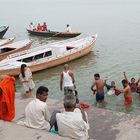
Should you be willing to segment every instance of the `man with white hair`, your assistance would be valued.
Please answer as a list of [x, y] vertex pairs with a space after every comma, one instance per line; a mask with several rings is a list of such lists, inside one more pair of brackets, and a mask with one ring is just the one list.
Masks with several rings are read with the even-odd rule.
[[89, 123], [88, 125], [87, 113], [78, 108], [76, 108], [76, 97], [74, 95], [70, 94], [66, 96], [65, 95], [64, 101], [64, 105], [65, 111], [62, 113], [57, 113], [56, 116], [57, 123], [58, 127], [58, 131], [61, 136], [68, 137], [75, 139], [82, 140], [87, 140], [89, 136], [88, 135]]

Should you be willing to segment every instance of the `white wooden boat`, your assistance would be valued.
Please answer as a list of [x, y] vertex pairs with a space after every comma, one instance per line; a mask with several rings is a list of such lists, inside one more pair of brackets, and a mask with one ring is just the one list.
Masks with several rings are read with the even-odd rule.
[[15, 37], [11, 38], [5, 39], [0, 39], [0, 46], [2, 46], [13, 42], [15, 38]]
[[0, 60], [1, 60], [5, 59], [8, 55], [18, 52], [23, 51], [30, 48], [32, 43], [29, 39], [24, 40], [20, 41], [19, 41], [9, 44], [2, 46], [0, 46]]
[[49, 44], [42, 46], [37, 47], [24, 51], [10, 55], [5, 59], [0, 62], [0, 73], [2, 74], [19, 75], [20, 71], [20, 68], [21, 64], [25, 64], [30, 68], [32, 72], [36, 72], [44, 69], [52, 67], [68, 62], [86, 55], [87, 54], [91, 51], [95, 44], [95, 43], [97, 36], [96, 34], [95, 36], [81, 37], [82, 38], [78, 37], [72, 39], [64, 40], [66, 41], [61, 41], [54, 43]]

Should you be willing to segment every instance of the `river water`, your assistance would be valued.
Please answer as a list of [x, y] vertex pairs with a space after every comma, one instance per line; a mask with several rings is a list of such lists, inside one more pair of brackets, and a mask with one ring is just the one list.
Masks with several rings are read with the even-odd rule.
[[[139, 32], [140, 24], [140, 7], [139, 9], [140, 1], [138, 0], [71, 0], [23, 0], [25, 1], [17, 0], [1, 0], [0, 9], [1, 16], [0, 17], [0, 23], [3, 24], [9, 25], [10, 27], [5, 37], [16, 36], [17, 40], [29, 38], [33, 41], [33, 47], [50, 42], [58, 40], [56, 37], [55, 39], [40, 37], [35, 37], [31, 36], [26, 32], [26, 28], [28, 24], [32, 21], [35, 23], [42, 22], [47, 22], [48, 26], [51, 30], [64, 31], [66, 24], [70, 24], [73, 31], [79, 31], [85, 34], [98, 34], [98, 38], [96, 42], [96, 46], [90, 54], [80, 59], [73, 61], [69, 63], [75, 73], [77, 89], [81, 100], [94, 106], [95, 98], [90, 90], [91, 85], [93, 80], [94, 73], [100, 73], [101, 78], [108, 77], [109, 79], [109, 84], [113, 80], [115, 81], [118, 88], [122, 88], [121, 81], [123, 78], [123, 72], [125, 71], [129, 78], [134, 77], [137, 79], [140, 77], [140, 66], [139, 68], [140, 60], [140, 30]], [[52, 98], [59, 99], [63, 99], [63, 93], [59, 91], [59, 86], [60, 74], [63, 68], [63, 64], [54, 68], [49, 69], [33, 74], [33, 77], [36, 84], [36, 88], [41, 85], [48, 86], [49, 90], [50, 90], [49, 95]], [[111, 109], [111, 110], [127, 112], [133, 114], [140, 114], [140, 101], [137, 94], [133, 92], [133, 97], [134, 101], [132, 106], [126, 109], [123, 105], [123, 94], [117, 97], [113, 96], [106, 96], [107, 105], [103, 108]], [[17, 91], [24, 92], [22, 86], [18, 80], [17, 83]]]

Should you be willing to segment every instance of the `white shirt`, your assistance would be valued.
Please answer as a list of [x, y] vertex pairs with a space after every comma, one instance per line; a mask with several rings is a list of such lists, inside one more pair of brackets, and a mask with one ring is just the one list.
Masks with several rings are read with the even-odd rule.
[[50, 115], [47, 104], [45, 102], [41, 101], [40, 100], [36, 98], [36, 99], [33, 100], [26, 106], [25, 111], [25, 120], [24, 125], [28, 127], [39, 129], [45, 129], [49, 130], [50, 128], [49, 119], [50, 121]]
[[67, 27], [66, 31], [68, 32], [72, 32], [71, 29], [70, 25], [69, 27]]
[[70, 75], [69, 76], [69, 71], [65, 72], [63, 70], [63, 86], [66, 87], [72, 87], [73, 85], [72, 79]]
[[35, 28], [33, 24], [30, 24], [29, 27], [29, 29], [34, 30]]
[[56, 116], [58, 126], [58, 130], [60, 135], [66, 137], [70, 137], [74, 139], [83, 140], [87, 140], [89, 136], [88, 135], [89, 124], [84, 121], [82, 117], [82, 113], [81, 113], [80, 109], [77, 108], [73, 111], [75, 112], [69, 112], [57, 113]]

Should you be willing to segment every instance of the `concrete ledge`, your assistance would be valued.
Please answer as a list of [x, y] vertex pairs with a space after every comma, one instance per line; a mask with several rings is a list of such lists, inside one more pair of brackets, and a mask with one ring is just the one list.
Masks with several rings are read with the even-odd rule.
[[62, 137], [61, 137], [58, 135], [50, 133], [44, 130], [40, 130], [28, 128], [15, 124], [17, 123], [12, 123], [0, 121], [0, 140], [70, 140], [70, 139]]
[[[90, 137], [91, 140], [95, 139], [98, 140], [138, 140], [140, 137], [140, 116], [137, 116], [123, 113], [119, 112], [110, 111], [110, 110], [101, 109], [93, 107], [88, 108], [90, 109], [86, 109], [88, 116], [90, 125], [90, 129], [89, 133]], [[0, 140], [37, 140], [35, 139], [44, 140], [70, 140], [69, 138], [65, 138], [58, 136], [60, 135], [53, 134], [43, 130], [39, 130], [23, 127], [25, 126], [20, 126], [15, 123], [18, 121], [24, 119], [24, 113], [25, 107], [30, 100], [32, 100], [31, 98], [29, 99], [16, 99], [16, 114], [15, 118], [12, 123], [11, 123], [0, 121]], [[62, 101], [58, 101], [50, 99], [49, 100], [48, 98], [47, 103], [52, 110], [57, 109], [63, 110], [63, 108]]]
[[89, 108], [91, 109], [87, 110], [90, 126], [90, 130], [89, 133], [90, 137], [99, 140], [136, 140], [140, 139], [140, 117], [138, 116], [127, 114], [119, 112], [115, 112], [108, 110], [96, 108]]

